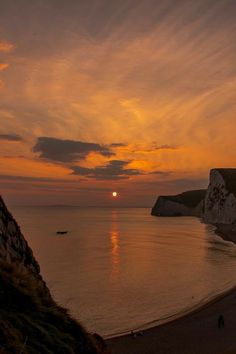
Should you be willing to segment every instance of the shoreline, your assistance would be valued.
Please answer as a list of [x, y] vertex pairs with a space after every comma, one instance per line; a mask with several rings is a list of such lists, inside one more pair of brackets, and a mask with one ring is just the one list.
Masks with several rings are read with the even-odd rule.
[[[234, 349], [236, 354], [236, 338], [235, 334], [236, 322], [236, 285], [232, 288], [227, 290], [208, 302], [188, 313], [171, 321], [150, 328], [142, 331], [143, 335], [134, 337], [129, 334], [117, 337], [106, 339], [106, 342], [112, 354], [164, 354], [168, 353], [179, 354], [189, 354], [193, 353], [210, 354], [223, 354]], [[217, 325], [217, 321], [220, 314], [223, 314], [225, 321], [225, 328], [219, 329]]]
[[[147, 328], [140, 326], [135, 332], [143, 334], [135, 337], [129, 332], [120, 335], [110, 336], [105, 339], [108, 347], [112, 354], [181, 354], [236, 354], [236, 338], [235, 334], [236, 322], [236, 285], [231, 288], [224, 291], [216, 295], [211, 299], [201, 305], [199, 304], [188, 310], [188, 309], [181, 315], [179, 314], [168, 316], [174, 319], [165, 321], [164, 319], [156, 320], [164, 322]], [[232, 226], [216, 225], [215, 234], [219, 236], [224, 240], [236, 243], [236, 233]], [[217, 325], [218, 318], [222, 313], [226, 324], [225, 328], [219, 329]]]
[[216, 227], [215, 232], [216, 234], [226, 241], [228, 241], [232, 242], [236, 244], [236, 225], [234, 224], [216, 224], [215, 227]]
[[114, 339], [122, 338], [123, 337], [130, 336], [131, 332], [134, 333], [145, 332], [154, 328], [164, 326], [190, 315], [194, 314], [196, 312], [200, 311], [206, 307], [222, 299], [226, 296], [234, 291], [236, 296], [236, 284], [223, 291], [211, 296], [210, 295], [202, 299], [198, 303], [191, 307], [185, 308], [176, 314], [166, 315], [166, 317], [161, 318], [147, 322], [130, 330], [126, 330], [119, 332], [107, 335], [103, 335], [104, 341], [111, 341]]

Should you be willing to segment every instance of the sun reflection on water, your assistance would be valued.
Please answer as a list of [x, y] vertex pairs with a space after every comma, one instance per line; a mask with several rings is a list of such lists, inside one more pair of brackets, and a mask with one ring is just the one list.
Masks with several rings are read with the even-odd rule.
[[110, 233], [111, 251], [112, 271], [112, 278], [116, 278], [118, 275], [120, 271], [120, 252], [119, 239], [120, 233], [119, 233], [117, 217], [117, 213], [116, 211], [112, 211], [112, 221]]

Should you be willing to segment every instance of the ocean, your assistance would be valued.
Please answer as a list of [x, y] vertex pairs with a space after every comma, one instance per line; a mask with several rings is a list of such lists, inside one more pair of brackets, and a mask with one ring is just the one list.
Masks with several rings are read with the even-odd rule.
[[[214, 234], [214, 227], [201, 223], [199, 219], [191, 217], [158, 218], [150, 215], [150, 208], [89, 208], [61, 206], [31, 207], [12, 207], [11, 210], [41, 267], [41, 272], [57, 302], [70, 310], [71, 314], [85, 325], [89, 331], [99, 333], [106, 337], [152, 326], [180, 315], [208, 301], [224, 291], [236, 285], [236, 247], [233, 243], [224, 241]], [[57, 235], [57, 230], [68, 230], [66, 235]]]

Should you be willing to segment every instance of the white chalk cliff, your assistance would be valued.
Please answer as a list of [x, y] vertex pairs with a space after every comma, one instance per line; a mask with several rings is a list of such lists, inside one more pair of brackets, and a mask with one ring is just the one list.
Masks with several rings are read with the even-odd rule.
[[235, 223], [236, 219], [236, 169], [212, 169], [210, 172], [210, 182], [206, 194], [204, 202], [204, 210], [203, 219], [206, 223], [217, 224], [231, 224]]
[[206, 191], [202, 190], [185, 192], [175, 196], [159, 196], [152, 210], [152, 215], [161, 216], [197, 216], [202, 218], [205, 223], [214, 224], [232, 225], [236, 223], [236, 169], [232, 168], [218, 168], [210, 170], [210, 178], [209, 185]]

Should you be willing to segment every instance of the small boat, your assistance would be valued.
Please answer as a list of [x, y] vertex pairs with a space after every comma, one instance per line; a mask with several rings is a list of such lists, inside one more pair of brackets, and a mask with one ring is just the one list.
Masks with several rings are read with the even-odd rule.
[[56, 233], [60, 235], [63, 235], [68, 233], [68, 231], [57, 231]]

